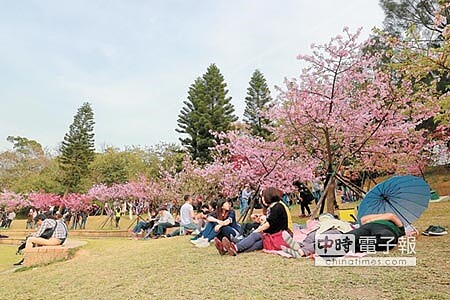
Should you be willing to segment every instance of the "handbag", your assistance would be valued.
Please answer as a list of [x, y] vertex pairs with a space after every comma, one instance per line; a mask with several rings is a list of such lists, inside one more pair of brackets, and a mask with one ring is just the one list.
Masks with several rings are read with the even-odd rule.
[[274, 234], [263, 233], [263, 249], [268, 250], [277, 250], [277, 251], [281, 250], [281, 246], [284, 246], [289, 248], [288, 244], [285, 242], [282, 236], [282, 231], [278, 231], [280, 232], [272, 233]]
[[53, 234], [56, 229], [57, 225], [57, 223], [55, 220], [55, 226], [52, 228], [46, 228], [40, 236], [40, 237], [45, 239], [49, 239], [51, 238]]

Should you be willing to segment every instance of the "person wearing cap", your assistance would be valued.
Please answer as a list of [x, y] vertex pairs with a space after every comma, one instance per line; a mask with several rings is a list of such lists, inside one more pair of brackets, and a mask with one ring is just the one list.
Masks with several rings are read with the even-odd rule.
[[[64, 222], [48, 218], [44, 214], [40, 214], [35, 217], [35, 222], [39, 225], [38, 230], [27, 239], [25, 248], [31, 248], [34, 246], [53, 246], [62, 245], [65, 241], [67, 239], [68, 231], [67, 227]], [[52, 234], [49, 239], [43, 238], [40, 236], [49, 228], [54, 229]]]
[[163, 235], [166, 229], [166, 228], [170, 228], [174, 226], [175, 225], [175, 221], [173, 215], [167, 210], [166, 206], [160, 206], [158, 209], [159, 218], [157, 222], [155, 224], [153, 231], [155, 235], [155, 239]]

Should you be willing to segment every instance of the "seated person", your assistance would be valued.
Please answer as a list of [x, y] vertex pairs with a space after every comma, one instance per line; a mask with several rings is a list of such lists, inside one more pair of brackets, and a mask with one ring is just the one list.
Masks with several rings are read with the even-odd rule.
[[224, 237], [230, 238], [235, 236], [239, 234], [240, 227], [236, 220], [236, 215], [229, 200], [221, 200], [217, 205], [216, 211], [207, 217], [208, 225], [207, 239], [203, 239], [198, 242], [194, 242], [197, 247], [208, 247], [211, 240], [216, 236], [220, 239]]
[[197, 220], [194, 220], [194, 210], [192, 204], [193, 203], [193, 199], [191, 195], [185, 195], [184, 198], [185, 203], [181, 206], [180, 211], [179, 218], [180, 228], [176, 229], [172, 233], [167, 235], [167, 237], [177, 236], [181, 234], [184, 234], [189, 231], [194, 231], [196, 228]]
[[155, 222], [157, 218], [157, 213], [154, 209], [150, 212], [150, 216], [144, 221], [139, 221], [137, 224], [130, 232], [133, 236], [135, 238], [139, 238], [137, 237], [141, 236], [142, 232], [147, 230], [153, 228]]
[[199, 233], [206, 224], [208, 215], [210, 214], [209, 205], [203, 204], [198, 212], [195, 216], [194, 219], [197, 221], [196, 226], [196, 233]]
[[161, 236], [165, 233], [166, 229], [169, 228], [173, 227], [175, 225], [175, 221], [173, 215], [169, 212], [165, 206], [161, 206], [158, 210], [159, 217], [155, 224], [153, 228], [154, 238], [157, 238]]
[[209, 213], [207, 215], [205, 219], [206, 223], [203, 229], [197, 235], [190, 239], [192, 244], [196, 244], [202, 242], [206, 240], [208, 242], [212, 240], [217, 234], [214, 230], [215, 224], [214, 222], [210, 222], [208, 221], [208, 217], [212, 215], [215, 211], [217, 206], [217, 202], [213, 200], [208, 204], [208, 209]]
[[281, 204], [283, 192], [275, 188], [268, 188], [262, 192], [262, 201], [265, 206], [268, 207], [266, 220], [247, 237], [237, 243], [232, 242], [225, 236], [221, 240], [217, 237], [214, 241], [219, 254], [224, 255], [227, 251], [229, 255], [234, 256], [242, 252], [248, 252], [263, 249], [263, 233], [268, 234], [277, 234], [284, 230], [289, 230], [288, 223], [289, 215], [283, 204]]
[[237, 237], [232, 238], [232, 241], [236, 243], [248, 236], [257, 228], [263, 223], [266, 221], [266, 216], [263, 214], [252, 214], [250, 217], [251, 222], [242, 223], [240, 226], [240, 230], [239, 235], [235, 236]]
[[[36, 233], [33, 234], [29, 237], [27, 239], [25, 248], [31, 248], [34, 246], [54, 246], [63, 244], [67, 238], [68, 232], [66, 224], [61, 220], [55, 220], [47, 217], [43, 214], [40, 214], [35, 217], [35, 221], [39, 227]], [[53, 229], [52, 235], [48, 239], [41, 237], [44, 232], [49, 228]]]

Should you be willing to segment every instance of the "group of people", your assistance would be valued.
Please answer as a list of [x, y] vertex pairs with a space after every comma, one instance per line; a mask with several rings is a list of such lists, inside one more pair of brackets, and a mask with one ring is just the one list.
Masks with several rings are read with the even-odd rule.
[[16, 217], [16, 214], [14, 210], [8, 210], [2, 209], [0, 212], [0, 227], [3, 228], [10, 228], [11, 225], [13, 221]]
[[308, 225], [303, 239], [294, 241], [293, 226], [290, 210], [283, 201], [283, 192], [275, 188], [267, 188], [262, 193], [262, 200], [266, 213], [262, 215], [251, 215], [251, 223], [237, 224], [234, 210], [230, 201], [222, 200], [217, 203], [211, 201], [210, 206], [212, 211], [206, 218], [206, 223], [202, 231], [190, 240], [199, 248], [210, 246], [208, 245], [213, 242], [219, 254], [236, 256], [240, 253], [264, 249], [270, 251], [281, 251], [295, 258], [315, 254], [315, 242], [316, 234], [336, 234], [343, 233], [355, 235], [355, 252], [365, 252], [362, 242], [366, 238], [375, 238], [375, 251], [385, 251], [395, 246], [401, 236], [405, 235], [405, 230], [403, 224], [395, 214], [389, 213], [363, 216], [360, 224], [351, 224], [328, 214], [322, 216], [317, 220]]
[[146, 239], [150, 237], [153, 238], [157, 238], [165, 236], [166, 229], [175, 226], [175, 219], [166, 206], [162, 205], [156, 210], [151, 210], [149, 217], [144, 221], [138, 221], [137, 225], [131, 230], [131, 234], [132, 234], [134, 238], [142, 238]]
[[88, 210], [84, 210], [76, 211], [72, 212], [70, 209], [66, 209], [63, 214], [63, 219], [67, 227], [69, 227], [71, 230], [84, 229], [86, 228], [87, 220], [89, 216], [89, 212]]
[[[321, 197], [323, 191], [324, 185], [323, 181], [324, 179], [322, 175], [316, 175], [311, 182], [311, 188], [303, 182], [296, 181], [292, 184], [297, 188], [291, 193], [283, 193], [282, 200], [286, 205], [290, 206], [295, 203], [299, 204], [300, 208], [300, 217], [305, 217], [310, 216], [311, 212], [310, 205], [314, 202], [317, 204]], [[255, 191], [251, 187], [248, 183], [240, 193], [239, 197], [240, 213], [241, 217], [247, 211], [250, 204], [252, 197], [256, 202], [261, 201], [259, 195], [255, 195]]]

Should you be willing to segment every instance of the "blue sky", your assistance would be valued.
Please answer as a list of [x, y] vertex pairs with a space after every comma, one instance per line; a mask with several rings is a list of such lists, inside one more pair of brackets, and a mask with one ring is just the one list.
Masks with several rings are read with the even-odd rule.
[[120, 148], [133, 145], [149, 146], [162, 142], [178, 142], [179, 134], [175, 132], [177, 116], [187, 95], [188, 87], [205, 72], [209, 64], [215, 63], [224, 75], [237, 115], [241, 120], [245, 105], [244, 100], [249, 79], [256, 68], [261, 69], [275, 97], [274, 85], [281, 85], [285, 77], [292, 78], [300, 74], [301, 64], [295, 59], [298, 53], [309, 53], [311, 43], [321, 43], [342, 32], [342, 27], [347, 26], [354, 31], [363, 26], [363, 36], [367, 37], [374, 26], [381, 27], [384, 15], [376, 0], [267, 1], [263, 0], [243, 1], [201, 1], [197, 0], [173, 1], [169, 0], [153, 1], [10, 1], [2, 0], [0, 14], [0, 151], [11, 148], [5, 137], [10, 135], [21, 136], [36, 140], [49, 149], [57, 149], [69, 127], [78, 108], [87, 101], [92, 104], [95, 116], [95, 137], [97, 150], [110, 145]]

